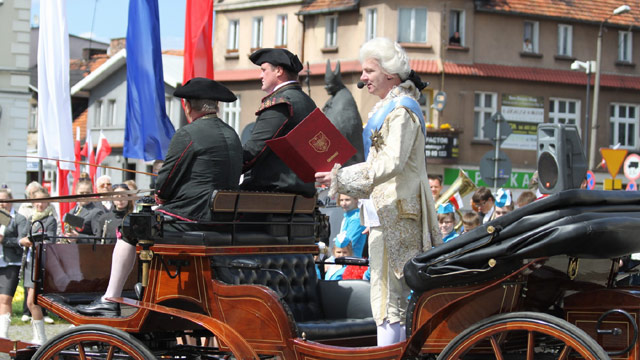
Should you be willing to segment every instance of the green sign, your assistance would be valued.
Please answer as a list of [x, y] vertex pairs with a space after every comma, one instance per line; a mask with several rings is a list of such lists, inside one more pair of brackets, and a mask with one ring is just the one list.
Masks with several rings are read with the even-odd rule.
[[[529, 183], [534, 173], [532, 172], [521, 172], [513, 171], [510, 176], [510, 179], [504, 184], [503, 188], [518, 189], [528, 189]], [[486, 184], [481, 178], [480, 171], [475, 169], [463, 169], [472, 181], [473, 181], [475, 185], [479, 187], [483, 186], [488, 187], [492, 187]], [[459, 172], [459, 168], [445, 168], [444, 179], [444, 185], [450, 185], [457, 179]]]

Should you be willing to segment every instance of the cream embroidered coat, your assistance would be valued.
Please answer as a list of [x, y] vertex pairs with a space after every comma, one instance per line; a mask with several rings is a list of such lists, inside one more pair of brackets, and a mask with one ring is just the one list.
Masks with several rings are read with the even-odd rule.
[[[439, 231], [434, 202], [428, 184], [424, 149], [425, 141], [418, 118], [408, 109], [399, 105], [387, 115], [379, 132], [374, 134], [369, 155], [365, 162], [343, 168], [335, 167], [332, 174], [331, 193], [343, 193], [359, 198], [371, 198], [380, 219], [380, 227], [371, 229], [369, 241], [369, 250], [372, 275], [372, 308], [376, 322], [380, 325], [385, 318], [392, 322], [399, 321], [404, 322], [403, 314], [408, 290], [403, 278], [403, 265], [416, 255], [442, 243]], [[419, 94], [411, 82], [407, 81], [392, 89], [386, 98], [377, 103], [369, 117], [397, 96], [412, 96], [415, 100]], [[381, 298], [374, 296], [374, 289], [381, 294]], [[393, 311], [393, 306], [398, 307], [397, 312]]]

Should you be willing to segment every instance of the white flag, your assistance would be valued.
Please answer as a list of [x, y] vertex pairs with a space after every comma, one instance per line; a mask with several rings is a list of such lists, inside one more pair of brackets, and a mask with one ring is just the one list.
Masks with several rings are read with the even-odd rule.
[[[70, 161], [74, 161], [74, 150], [69, 80], [69, 56], [68, 33], [66, 18], [66, 0], [48, 0], [40, 2], [40, 23], [38, 47], [38, 156]], [[69, 170], [74, 170], [74, 163], [62, 162], [59, 167]]]

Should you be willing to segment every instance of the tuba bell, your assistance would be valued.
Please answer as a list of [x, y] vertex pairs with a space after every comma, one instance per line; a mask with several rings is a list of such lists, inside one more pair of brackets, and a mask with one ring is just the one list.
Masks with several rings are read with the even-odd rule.
[[[451, 186], [439, 197], [435, 203], [436, 208], [441, 205], [447, 202], [457, 193], [459, 193], [461, 198], [473, 192], [478, 188], [476, 186], [461, 168], [459, 174], [457, 178]], [[458, 231], [462, 225], [462, 215], [459, 209], [456, 210], [460, 220], [455, 226], [455, 230]], [[459, 204], [459, 208], [463, 206], [463, 204]]]

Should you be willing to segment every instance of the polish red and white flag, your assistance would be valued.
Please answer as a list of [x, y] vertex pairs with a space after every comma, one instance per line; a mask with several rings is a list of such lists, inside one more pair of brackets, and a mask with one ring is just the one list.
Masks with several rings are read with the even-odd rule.
[[461, 206], [463, 206], [463, 200], [459, 192], [457, 192], [447, 201], [452, 204], [456, 210], [460, 209]]
[[102, 163], [107, 156], [111, 153], [112, 149], [110, 145], [107, 140], [107, 139], [102, 130], [100, 132], [100, 136], [98, 141], [96, 155], [95, 163], [98, 165]]

